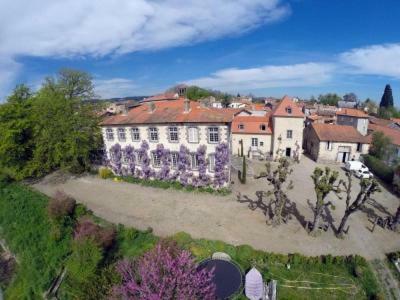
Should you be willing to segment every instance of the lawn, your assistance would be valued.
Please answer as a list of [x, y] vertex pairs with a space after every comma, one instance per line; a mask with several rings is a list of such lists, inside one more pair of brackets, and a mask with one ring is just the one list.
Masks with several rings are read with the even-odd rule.
[[[298, 254], [284, 255], [269, 253], [255, 250], [248, 245], [233, 246], [220, 241], [214, 241], [202, 239], [194, 239], [185, 233], [179, 233], [171, 237], [182, 247], [191, 251], [198, 261], [208, 257], [214, 252], [220, 251], [228, 253], [240, 266], [244, 272], [254, 265], [261, 271], [265, 279], [278, 279], [278, 291], [279, 299], [338, 299], [348, 298], [359, 299], [370, 299], [381, 291], [369, 266], [362, 257], [306, 257]], [[65, 221], [61, 227], [54, 227], [47, 214], [46, 207], [49, 198], [27, 187], [17, 184], [12, 184], [1, 188], [0, 193], [0, 237], [6, 240], [10, 248], [17, 256], [19, 260], [19, 264], [16, 276], [6, 291], [7, 299], [39, 299], [66, 262], [72, 250], [71, 241], [74, 218]], [[153, 247], [159, 238], [153, 235], [151, 229], [143, 231], [118, 225], [115, 247], [105, 254], [97, 273], [102, 274], [108, 274], [112, 271], [114, 262], [123, 257], [137, 257]], [[75, 215], [90, 214], [80, 204], [76, 210]], [[97, 286], [102, 285], [104, 277], [94, 279]], [[97, 217], [93, 217], [100, 224], [111, 225]], [[242, 294], [238, 299], [246, 299]]]

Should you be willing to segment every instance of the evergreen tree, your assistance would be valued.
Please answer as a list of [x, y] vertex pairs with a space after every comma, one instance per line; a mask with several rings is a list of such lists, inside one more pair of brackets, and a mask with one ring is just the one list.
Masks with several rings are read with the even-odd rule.
[[393, 107], [394, 105], [393, 97], [392, 92], [391, 86], [388, 83], [385, 87], [385, 89], [382, 98], [381, 97], [380, 107], [384, 107], [386, 108]]

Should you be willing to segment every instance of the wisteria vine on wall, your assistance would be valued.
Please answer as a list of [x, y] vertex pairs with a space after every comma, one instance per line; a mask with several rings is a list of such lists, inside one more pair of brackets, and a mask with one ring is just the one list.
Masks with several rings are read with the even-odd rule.
[[[178, 154], [177, 169], [173, 173], [171, 169], [171, 154], [170, 150], [165, 148], [163, 144], [158, 144], [156, 149], [151, 152], [157, 155], [160, 160], [160, 169], [157, 171], [151, 167], [151, 159], [149, 155], [149, 146], [146, 141], [142, 141], [140, 148], [136, 149], [129, 145], [122, 149], [118, 143], [114, 145], [110, 148], [110, 156], [109, 165], [116, 175], [130, 175], [136, 177], [147, 179], [154, 178], [162, 180], [177, 180], [184, 185], [192, 185], [198, 187], [203, 187], [212, 184], [216, 187], [222, 187], [229, 179], [229, 173], [227, 168], [229, 161], [229, 146], [225, 143], [218, 144], [216, 148], [215, 154], [214, 180], [207, 174], [208, 162], [206, 155], [207, 146], [203, 145], [199, 146], [196, 152], [197, 160], [198, 176], [194, 176], [193, 172], [191, 172], [191, 156], [188, 148], [181, 144]], [[126, 167], [121, 165], [123, 156]], [[139, 164], [140, 168], [136, 168]]]

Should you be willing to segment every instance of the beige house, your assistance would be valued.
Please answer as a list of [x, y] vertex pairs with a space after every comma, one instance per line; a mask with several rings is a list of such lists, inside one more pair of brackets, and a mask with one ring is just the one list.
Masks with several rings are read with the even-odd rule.
[[[226, 109], [215, 109], [202, 106], [196, 102], [191, 102], [186, 99], [181, 98], [174, 100], [168, 100], [146, 101], [140, 105], [129, 110], [124, 113], [106, 118], [101, 125], [107, 158], [115, 168], [116, 172], [127, 172], [130, 166], [134, 165], [134, 175], [140, 176], [145, 170], [150, 170], [151, 177], [157, 178], [168, 166], [169, 176], [179, 173], [190, 177], [189, 182], [195, 185], [200, 176], [214, 178], [217, 148], [221, 145], [225, 145], [230, 154], [230, 127], [233, 116], [238, 110]], [[226, 174], [225, 185], [229, 179], [229, 156], [227, 155], [224, 170], [220, 171]], [[179, 165], [179, 161], [183, 159], [186, 163], [184, 172]], [[121, 157], [114, 153], [116, 148], [120, 148]], [[207, 163], [205, 170], [201, 170], [203, 163]], [[133, 150], [133, 155], [128, 156], [130, 148]], [[146, 163], [148, 161], [144, 157], [150, 158], [150, 164]], [[166, 151], [160, 152], [161, 147]], [[167, 157], [162, 157], [167, 152]], [[205, 151], [200, 151], [201, 147]]]
[[368, 153], [370, 141], [369, 138], [362, 135], [352, 126], [344, 125], [314, 123], [304, 129], [304, 137], [305, 141], [304, 146], [305, 150], [315, 161], [322, 162], [334, 162], [343, 163], [349, 160], [359, 160], [360, 155]]
[[232, 123], [232, 144], [233, 154], [237, 154], [243, 145], [244, 154], [250, 157], [256, 157], [260, 156], [267, 157], [275, 157], [285, 156], [300, 159], [301, 155], [301, 148], [303, 140], [304, 115], [296, 103], [290, 97], [285, 96], [276, 106], [272, 112], [268, 112], [262, 109], [262, 114], [258, 113], [256, 114], [250, 111], [243, 111], [235, 116]]
[[362, 135], [366, 136], [368, 132], [369, 118], [367, 114], [360, 110], [352, 108], [340, 108], [336, 113], [337, 118], [336, 123], [336, 124], [341, 125], [347, 125], [352, 126], [358, 130]]

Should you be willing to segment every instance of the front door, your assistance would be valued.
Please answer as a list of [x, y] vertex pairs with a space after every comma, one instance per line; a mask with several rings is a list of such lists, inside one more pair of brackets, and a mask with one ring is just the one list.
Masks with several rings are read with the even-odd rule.
[[252, 138], [252, 149], [257, 149], [258, 147], [258, 138]]
[[286, 148], [286, 157], [291, 157], [291, 148], [287, 147], [289, 148]]

